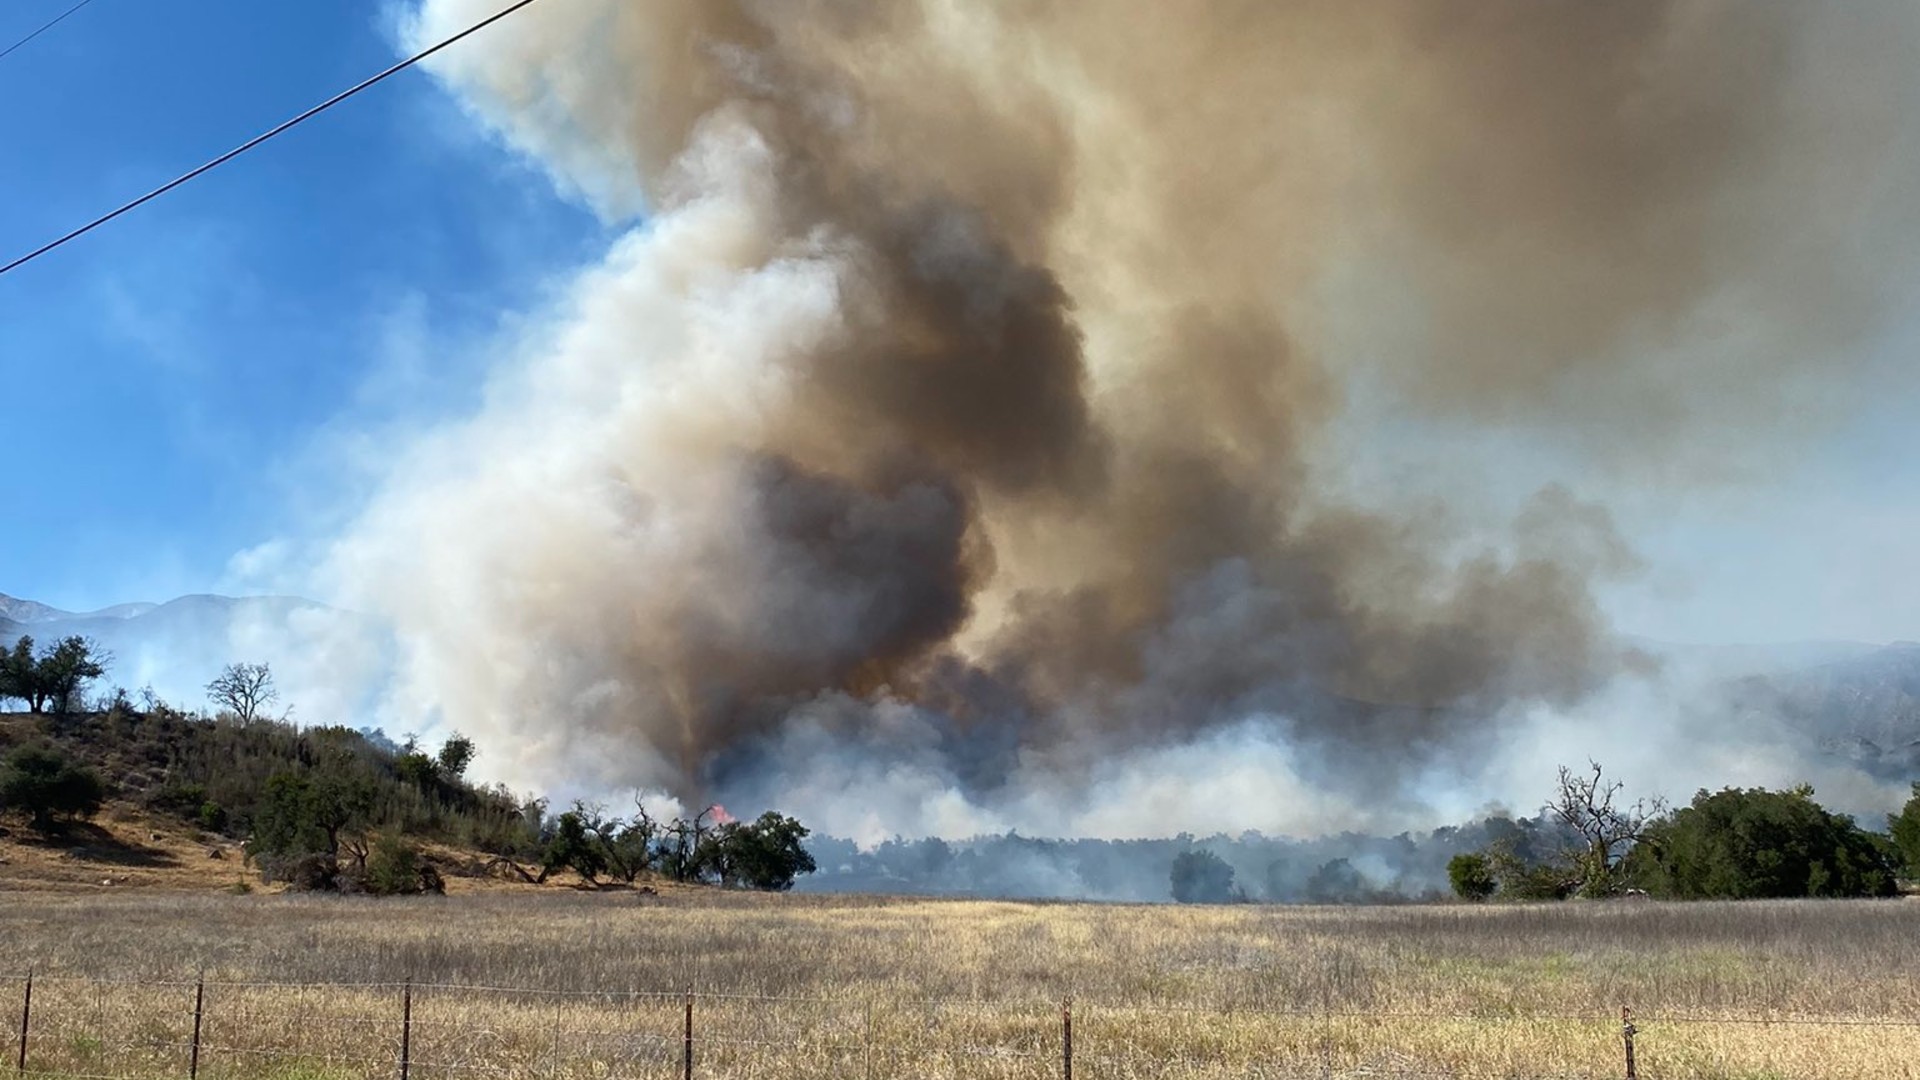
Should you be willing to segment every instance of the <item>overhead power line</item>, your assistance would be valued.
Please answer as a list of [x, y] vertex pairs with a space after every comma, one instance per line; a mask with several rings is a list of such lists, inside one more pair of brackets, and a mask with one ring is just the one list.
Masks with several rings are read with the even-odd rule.
[[532, 4], [538, 0], [518, 0], [509, 7], [403, 60], [162, 185], [0, 267], [0, 276], [10, 272], [216, 168], [311, 118]]
[[0, 51], [0, 60], [4, 58], [54, 27], [92, 2], [94, 0], [80, 0], [62, 13], [4, 49]]

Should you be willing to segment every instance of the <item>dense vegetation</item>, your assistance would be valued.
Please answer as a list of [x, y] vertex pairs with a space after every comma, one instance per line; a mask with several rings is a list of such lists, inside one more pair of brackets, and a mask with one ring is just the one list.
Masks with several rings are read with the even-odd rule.
[[[1651, 840], [1664, 838], [1674, 820], [1682, 821], [1681, 840], [1693, 835], [1690, 808], [1673, 815], [1657, 800], [1625, 804], [1618, 786], [1595, 771], [1563, 771], [1548, 802], [1536, 816], [1493, 815], [1461, 825], [1389, 836], [1349, 833], [1303, 839], [1256, 833], [1115, 840], [1092, 838], [1046, 839], [1009, 834], [957, 839], [892, 840], [867, 849], [834, 837], [811, 845], [823, 872], [806, 883], [807, 890], [1074, 898], [1202, 903], [1378, 904], [1436, 901], [1452, 896], [1473, 901], [1546, 901], [1643, 893], [1674, 898], [1777, 895], [1752, 885], [1689, 891], [1661, 879]], [[1797, 879], [1804, 889], [1789, 895], [1885, 895], [1895, 876], [1920, 879], [1920, 793], [1889, 821], [1892, 839], [1855, 826], [1838, 814], [1805, 820], [1822, 822], [1825, 834], [1804, 839], [1825, 877]], [[1736, 857], [1764, 866], [1768, 857], [1755, 848]], [[1809, 793], [1794, 796], [1813, 807]]]
[[1812, 799], [1812, 788], [1802, 787], [1783, 792], [1729, 788], [1717, 793], [1699, 792], [1689, 806], [1649, 826], [1629, 859], [1630, 875], [1654, 895], [1680, 899], [1786, 897], [1889, 896], [1895, 893], [1896, 857], [1887, 839], [1862, 831], [1848, 816], [1829, 813]]
[[1810, 785], [1784, 791], [1728, 788], [1718, 792], [1699, 791], [1688, 806], [1669, 812], [1657, 803], [1622, 809], [1613, 804], [1621, 785], [1603, 783], [1598, 765], [1589, 777], [1562, 769], [1560, 786], [1546, 812], [1582, 841], [1551, 851], [1521, 850], [1506, 841], [1454, 857], [1447, 867], [1455, 895], [1468, 900], [1561, 898], [1576, 895], [1595, 897], [1634, 893], [1681, 900], [1817, 897], [1882, 897], [1895, 895], [1900, 876], [1920, 877], [1914, 848], [1920, 839], [1920, 783], [1902, 813], [1889, 818], [1889, 837], [1867, 832], [1846, 815], [1833, 813], [1816, 803]]
[[[1175, 865], [1179, 861], [1180, 895], [1193, 902], [1366, 904], [1437, 900], [1448, 896], [1446, 867], [1452, 856], [1500, 845], [1529, 860], [1542, 859], [1573, 840], [1557, 824], [1543, 818], [1494, 816], [1464, 824], [1387, 836], [1350, 832], [1301, 839], [1254, 832], [1127, 839], [1030, 837], [1012, 833], [961, 838], [892, 839], [866, 848], [842, 838], [819, 837], [809, 846], [822, 869], [803, 885], [807, 890], [1163, 902], [1175, 895]], [[1214, 868], [1214, 859], [1224, 864], [1231, 878]]]
[[795, 820], [771, 812], [752, 822], [735, 822], [716, 810], [658, 822], [642, 811], [626, 821], [585, 803], [551, 816], [545, 801], [468, 781], [476, 746], [456, 733], [431, 754], [410, 738], [397, 744], [378, 731], [294, 724], [264, 716], [275, 695], [266, 666], [233, 664], [207, 687], [222, 711], [216, 716], [188, 713], [146, 695], [140, 704], [119, 690], [90, 710], [78, 708], [85, 682], [99, 676], [104, 659], [77, 637], [37, 654], [29, 638], [5, 653], [0, 696], [27, 703], [28, 712], [0, 725], [0, 812], [19, 813], [37, 832], [54, 833], [97, 810], [110, 794], [207, 831], [247, 841], [247, 852], [265, 878], [307, 889], [387, 893], [437, 890], [441, 869], [420, 854], [424, 844], [481, 853], [441, 868], [470, 873], [498, 873], [537, 883], [564, 868], [593, 883], [607, 876], [630, 884], [646, 874], [755, 889], [783, 890], [815, 866], [802, 842], [809, 832]]

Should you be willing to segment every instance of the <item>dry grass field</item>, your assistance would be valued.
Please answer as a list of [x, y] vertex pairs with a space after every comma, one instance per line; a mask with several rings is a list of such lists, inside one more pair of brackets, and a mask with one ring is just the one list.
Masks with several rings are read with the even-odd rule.
[[[747, 896], [686, 889], [649, 898], [633, 892], [516, 889], [412, 900], [115, 891], [0, 893], [0, 967], [36, 972], [30, 1070], [61, 1076], [185, 1076], [196, 973], [207, 971], [201, 1076], [295, 1078], [398, 1076], [403, 981], [413, 979], [412, 1076], [679, 1076], [683, 987], [695, 987], [697, 1074], [704, 1077], [1048, 1077], [1061, 1075], [1062, 1001], [1073, 997], [1074, 1072], [1081, 1078], [1307, 1076], [1614, 1077], [1622, 1074], [1618, 1006], [1635, 1006], [1640, 1075], [1651, 1078], [1920, 1077], [1920, 902], [1659, 905], [1640, 903], [1478, 908], [1195, 908]], [[0, 983], [0, 1022], [17, 1031], [21, 982]]]

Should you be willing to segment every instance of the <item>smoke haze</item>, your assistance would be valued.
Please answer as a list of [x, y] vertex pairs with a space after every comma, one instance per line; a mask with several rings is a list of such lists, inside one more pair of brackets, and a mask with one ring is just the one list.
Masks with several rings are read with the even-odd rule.
[[[334, 599], [390, 619], [403, 646], [391, 710], [468, 730], [516, 782], [778, 806], [842, 836], [1029, 830], [1110, 836], [1198, 828], [1373, 829], [1478, 808], [1463, 792], [1534, 759], [1542, 730], [1571, 733], [1542, 756], [1587, 754], [1592, 703], [1659, 672], [1606, 626], [1594, 590], [1639, 566], [1583, 478], [1672, 490], [1761, 460], [1847, 406], [1852, 344], [1884, 319], [1915, 238], [1911, 51], [1920, 17], [1907, 5], [1475, 3], [1106, 5], [570, 0], [534, 6], [440, 59], [437, 72], [477, 117], [611, 219], [637, 222], [522, 332], [477, 410], [412, 438], [325, 563]], [[1485, 478], [1440, 453], [1417, 491], [1363, 489], [1353, 458], [1491, 430], [1573, 470]], [[424, 0], [409, 33], [435, 40], [498, 9], [499, 0]]]

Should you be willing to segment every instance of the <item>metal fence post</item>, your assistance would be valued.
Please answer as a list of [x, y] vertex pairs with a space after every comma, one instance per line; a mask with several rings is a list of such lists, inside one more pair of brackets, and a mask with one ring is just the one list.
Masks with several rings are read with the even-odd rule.
[[1063, 1080], [1072, 1080], [1073, 1064], [1072, 1000], [1070, 996], [1063, 1001], [1062, 1019], [1063, 1031], [1062, 1058]]
[[30, 969], [26, 976], [17, 1055], [17, 1075], [25, 1074], [28, 1048], [33, 982], [32, 973]]
[[205, 980], [203, 971], [197, 982], [192, 1036], [190, 1053], [189, 1080], [197, 1080], [203, 1018]]
[[1632, 1020], [1632, 1009], [1624, 1004], [1621, 1011], [1622, 1017], [1622, 1030], [1625, 1058], [1625, 1080], [1637, 1080], [1634, 1039], [1637, 1030]]
[[403, 1013], [402, 1036], [400, 1052], [399, 1070], [400, 1080], [408, 1080], [410, 1068], [411, 1002], [411, 980], [409, 977], [403, 985]]
[[684, 999], [683, 1066], [683, 1080], [692, 1080], [694, 1073], [694, 1001], [693, 990], [690, 985], [686, 991]]

